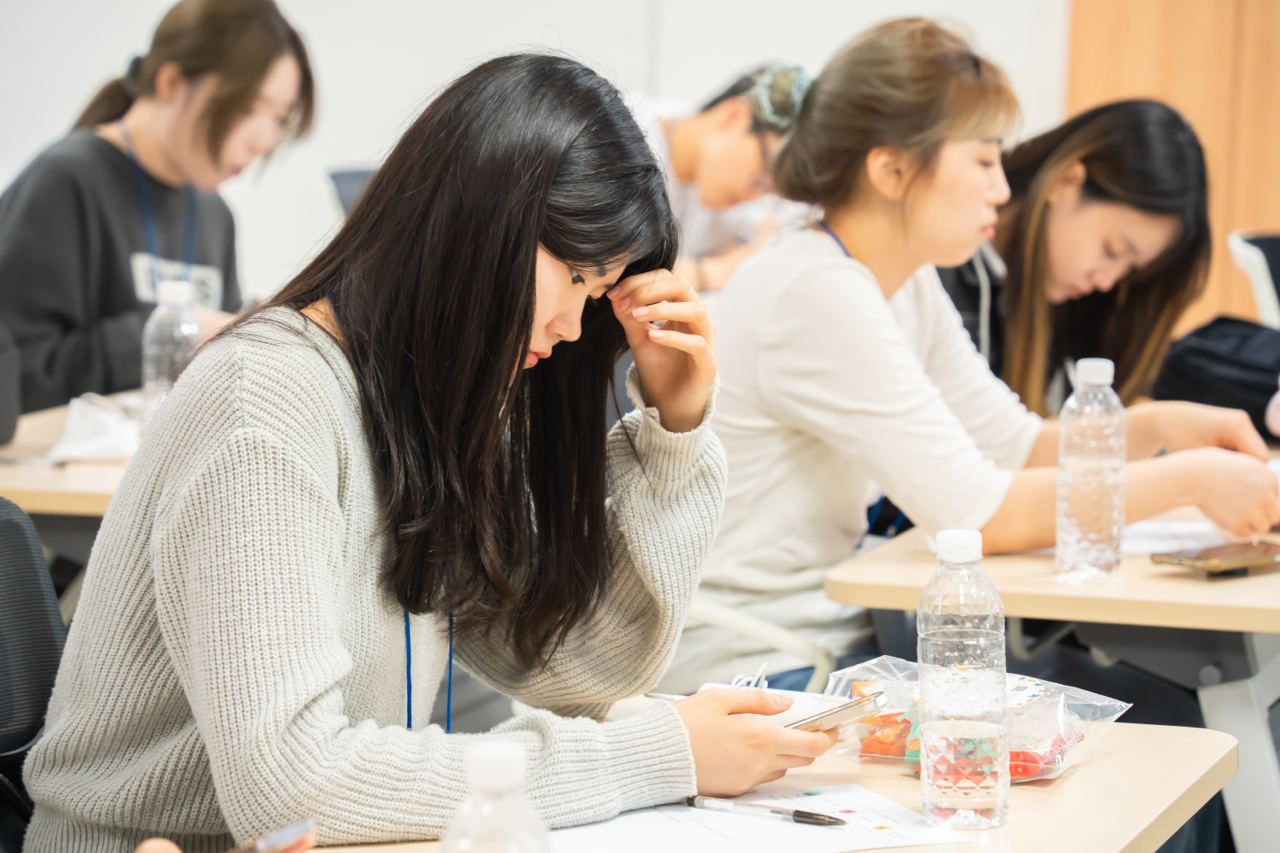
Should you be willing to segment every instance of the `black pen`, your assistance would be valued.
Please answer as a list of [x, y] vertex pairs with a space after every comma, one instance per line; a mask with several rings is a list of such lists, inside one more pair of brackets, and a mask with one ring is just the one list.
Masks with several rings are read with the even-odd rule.
[[796, 823], [818, 826], [843, 826], [847, 823], [842, 819], [814, 812], [776, 807], [764, 803], [740, 802], [716, 798], [699, 796], [691, 796], [686, 799], [686, 804], [690, 807], [727, 812], [745, 811], [755, 814], [769, 814], [785, 818]]

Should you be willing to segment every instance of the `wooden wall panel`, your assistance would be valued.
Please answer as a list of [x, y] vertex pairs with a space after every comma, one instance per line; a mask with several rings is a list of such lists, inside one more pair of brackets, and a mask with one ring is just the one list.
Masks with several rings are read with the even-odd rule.
[[1235, 118], [1233, 123], [1232, 160], [1236, 178], [1228, 219], [1238, 227], [1280, 232], [1280, 0], [1242, 0], [1242, 15], [1239, 44], [1235, 54], [1237, 71], [1236, 78]]
[[1127, 97], [1150, 97], [1164, 100], [1180, 110], [1194, 126], [1205, 148], [1210, 184], [1210, 212], [1214, 241], [1214, 259], [1206, 295], [1183, 317], [1180, 333], [1220, 313], [1257, 317], [1248, 282], [1230, 259], [1225, 237], [1233, 228], [1280, 225], [1280, 143], [1280, 107], [1280, 64], [1275, 57], [1280, 41], [1280, 0], [1074, 0], [1068, 84], [1068, 110], [1073, 113], [1096, 104]]

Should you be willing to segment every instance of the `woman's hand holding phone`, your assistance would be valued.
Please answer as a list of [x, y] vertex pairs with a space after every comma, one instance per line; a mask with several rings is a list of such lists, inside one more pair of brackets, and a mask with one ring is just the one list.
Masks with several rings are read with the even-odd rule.
[[782, 726], [767, 718], [790, 707], [791, 699], [759, 690], [719, 688], [702, 691], [673, 704], [688, 733], [696, 770], [698, 795], [736, 797], [762, 784], [780, 778], [791, 768], [809, 765], [836, 743], [835, 732], [806, 732]]

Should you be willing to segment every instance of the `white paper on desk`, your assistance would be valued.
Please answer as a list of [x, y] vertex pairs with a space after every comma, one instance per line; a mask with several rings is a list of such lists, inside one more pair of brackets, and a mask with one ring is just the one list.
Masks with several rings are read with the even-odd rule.
[[550, 833], [554, 853], [646, 853], [693, 850], [703, 853], [784, 853], [798, 849], [810, 853], [833, 853], [920, 845], [968, 843], [974, 836], [926, 825], [924, 817], [858, 785], [804, 787], [784, 779], [738, 799], [807, 810], [840, 817], [848, 823], [843, 827], [817, 827], [798, 824], [766, 815], [723, 813], [675, 805], [632, 811], [605, 822]]
[[1226, 539], [1218, 528], [1208, 520], [1190, 522], [1149, 520], [1125, 525], [1122, 537], [1122, 550], [1124, 554], [1142, 556], [1157, 553], [1211, 547], [1225, 543]]
[[58, 442], [47, 454], [47, 461], [55, 463], [128, 459], [137, 451], [139, 440], [139, 423], [125, 407], [132, 399], [115, 400], [97, 394], [89, 393], [71, 400], [68, 407], [63, 432]]

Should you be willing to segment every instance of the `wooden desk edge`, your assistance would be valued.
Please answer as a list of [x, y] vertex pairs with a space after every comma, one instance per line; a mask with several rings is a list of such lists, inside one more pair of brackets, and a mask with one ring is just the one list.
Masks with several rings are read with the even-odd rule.
[[104, 516], [113, 495], [96, 493], [76, 494], [38, 490], [8, 489], [0, 492], [0, 496], [10, 500], [29, 515], [46, 515], [100, 518]]
[[[1238, 772], [1238, 740], [1231, 735], [1214, 729], [1201, 729], [1196, 732], [1206, 741], [1197, 754], [1217, 754], [1193, 783], [1173, 797], [1169, 804], [1158, 816], [1141, 828], [1118, 850], [1122, 853], [1154, 850], [1168, 838], [1229, 782]], [[340, 853], [424, 853], [438, 849], [439, 840], [420, 840], [342, 844], [316, 849]], [[935, 846], [894, 848], [910, 853], [951, 849]], [[1168, 727], [1153, 725], [1117, 723], [1121, 726], [1148, 729], [1163, 729]], [[967, 844], [962, 849], [971, 849]]]
[[[1133, 601], [1095, 597], [1085, 599], [1057, 598], [1048, 604], [1034, 600], [1036, 593], [1001, 590], [1007, 616], [1111, 624], [1218, 631], [1224, 630], [1222, 620], [1214, 618], [1212, 612], [1183, 604], [1142, 602], [1142, 607], [1134, 607]], [[825, 580], [825, 593], [832, 601], [873, 609], [914, 610], [920, 592], [916, 590], [908, 601], [901, 589], [842, 577], [843, 563], [831, 568]], [[1274, 607], [1253, 607], [1231, 608], [1231, 630], [1243, 633], [1280, 633]]]
[[1217, 730], [1206, 729], [1202, 731], [1216, 735], [1222, 752], [1193, 785], [1182, 791], [1164, 811], [1123, 848], [1121, 852], [1154, 850], [1162, 844], [1214, 796], [1221, 791], [1238, 773], [1239, 761], [1239, 743], [1234, 736]]

